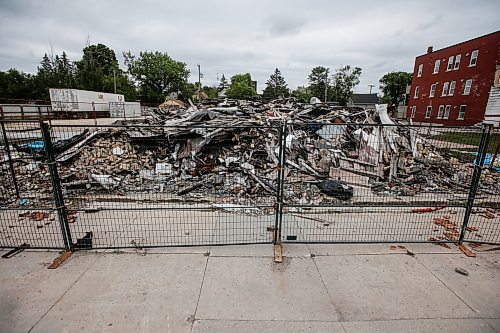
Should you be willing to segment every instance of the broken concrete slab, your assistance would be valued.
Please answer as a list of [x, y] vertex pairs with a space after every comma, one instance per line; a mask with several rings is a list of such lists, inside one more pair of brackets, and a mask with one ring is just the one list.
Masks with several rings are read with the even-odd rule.
[[[268, 258], [217, 257], [209, 259], [203, 290], [201, 295], [196, 319], [253, 320], [311, 321], [334, 321], [339, 320], [329, 298], [325, 292], [321, 279], [315, 266], [310, 258], [305, 259], [293, 258], [285, 259], [283, 264], [275, 264]], [[222, 269], [226, 274], [219, 274]], [[213, 306], [216, 302], [220, 306]]]
[[374, 321], [352, 322], [346, 322], [342, 323], [347, 333], [377, 332], [406, 332], [410, 333], [427, 332], [431, 332], [435, 331], [448, 333], [463, 332], [480, 333], [487, 332], [492, 333], [497, 331], [485, 320], [479, 319], [446, 319], [440, 318], [438, 319], [401, 320]]
[[337, 322], [297, 321], [280, 321], [276, 320], [262, 321], [246, 321], [237, 320], [233, 321], [227, 320], [197, 320], [193, 326], [193, 333], [227, 333], [238, 332], [243, 333], [266, 332], [281, 332], [285, 333], [298, 332], [321, 333], [340, 333], [345, 332], [341, 324]]
[[[475, 258], [469, 258], [461, 254], [423, 254], [418, 256], [418, 260], [444, 283], [482, 318], [497, 318], [499, 314], [498, 309], [500, 309], [500, 295], [497, 291], [500, 284], [500, 266], [481, 258], [481, 255]], [[454, 272], [456, 267], [463, 268], [469, 272], [469, 276], [464, 276]]]
[[[475, 318], [479, 317], [461, 299], [448, 289], [441, 288], [441, 282], [416, 259], [404, 254], [387, 256], [375, 255], [333, 256], [320, 256], [314, 258], [330, 295], [340, 312], [340, 319], [347, 321], [387, 320], [408, 319], [439, 318]], [[363, 297], [356, 297], [356, 295], [363, 295]], [[404, 294], [400, 290], [405, 290]]]
[[63, 331], [81, 327], [89, 331], [98, 331], [109, 330], [119, 332], [128, 331], [132, 328], [139, 331], [157, 331], [190, 332], [191, 324], [188, 320], [195, 312], [199, 293], [207, 258], [203, 255], [184, 254], [180, 255], [122, 255], [112, 254], [102, 256], [66, 294], [64, 298], [52, 307], [39, 323], [34, 327], [33, 332]]
[[56, 270], [50, 270], [46, 268], [58, 255], [58, 251], [41, 251], [25, 250], [24, 252], [9, 259], [0, 259], [0, 293], [2, 301], [0, 305], [0, 326], [2, 332], [28, 332], [83, 274], [99, 256], [98, 254], [84, 255], [75, 254], [67, 260]]

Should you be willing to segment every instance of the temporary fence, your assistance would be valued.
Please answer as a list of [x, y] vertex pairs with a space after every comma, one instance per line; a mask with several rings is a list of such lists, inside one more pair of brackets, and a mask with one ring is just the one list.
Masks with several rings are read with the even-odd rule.
[[[66, 249], [115, 248], [134, 248], [292, 242], [306, 243], [451, 242], [500, 243], [500, 187], [495, 159], [500, 133], [491, 127], [439, 127], [423, 125], [337, 124], [283, 122], [269, 125], [170, 126], [115, 124], [107, 126], [55, 125], [39, 122], [1, 120], [0, 248], [22, 247]], [[314, 139], [302, 135], [307, 130], [317, 133]]]

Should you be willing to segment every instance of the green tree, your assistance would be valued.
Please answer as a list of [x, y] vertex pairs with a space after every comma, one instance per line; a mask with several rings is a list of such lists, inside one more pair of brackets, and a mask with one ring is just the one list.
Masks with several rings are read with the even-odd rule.
[[55, 72], [56, 80], [58, 87], [63, 88], [71, 88], [75, 87], [75, 74], [74, 67], [72, 63], [68, 58], [64, 50], [60, 58], [57, 54], [55, 57]]
[[299, 86], [290, 94], [298, 99], [298, 101], [299, 101], [303, 103], [309, 103], [311, 98], [313, 95], [311, 91], [310, 92], [309, 87]]
[[412, 74], [405, 72], [399, 71], [397, 72], [391, 72], [384, 75], [379, 81], [380, 85], [380, 89], [383, 93], [382, 100], [389, 105], [393, 105], [397, 107], [399, 103], [403, 101], [406, 90], [406, 86], [411, 84], [412, 78]]
[[231, 77], [231, 83], [227, 91], [227, 97], [234, 99], [249, 99], [257, 95], [252, 83], [251, 75], [248, 73], [244, 74], [239, 74]]
[[263, 92], [263, 97], [267, 99], [274, 99], [278, 98], [282, 96], [285, 97], [289, 97], [290, 91], [284, 78], [277, 67], [274, 72], [266, 82], [266, 87]]
[[218, 92], [220, 92], [228, 88], [229, 85], [227, 79], [226, 79], [224, 74], [223, 73], [218, 87], [217, 88]]
[[345, 106], [350, 100], [352, 96], [354, 87], [361, 81], [359, 80], [362, 70], [358, 67], [352, 67], [349, 65], [347, 65], [336, 69], [334, 74], [332, 76], [332, 99], [338, 102], [340, 106]]
[[23, 72], [16, 69], [11, 69], [5, 72], [0, 71], [0, 97], [8, 99], [36, 99], [36, 95], [34, 94], [35, 88], [35, 80], [34, 76]]
[[204, 86], [202, 89], [202, 91], [206, 93], [208, 97], [208, 98], [212, 99], [216, 99], [218, 96], [218, 88], [214, 86]]
[[[54, 65], [54, 61], [45, 53], [40, 64], [38, 68], [37, 77], [37, 81], [39, 88], [43, 89], [47, 89], [51, 87], [57, 87], [56, 79], [56, 75]], [[48, 89], [47, 91], [47, 97], [48, 95]]]
[[114, 93], [115, 79], [116, 81], [116, 93], [124, 95], [126, 100], [133, 100], [137, 99], [137, 93], [134, 83], [128, 77], [124, 71], [119, 68], [118, 62], [114, 51], [104, 44], [98, 44], [96, 45], [89, 45], [84, 48], [82, 60], [75, 62], [77, 72], [76, 76], [78, 83], [78, 88], [86, 90], [99, 91]]
[[116, 93], [124, 95], [126, 101], [135, 101], [138, 97], [136, 88], [134, 84], [127, 76], [125, 72], [117, 68], [115, 77], [111, 74], [103, 77], [102, 80], [102, 89], [101, 91], [105, 92], [114, 93], [115, 78], [116, 79]]
[[75, 72], [73, 64], [68, 58], [64, 51], [61, 56], [57, 55], [53, 56], [44, 55], [41, 62], [36, 76], [34, 79], [35, 84], [34, 91], [34, 95], [38, 98], [49, 99], [48, 88], [75, 88]]
[[118, 70], [118, 63], [116, 57], [115, 52], [105, 45], [101, 44], [89, 45], [84, 48], [82, 60], [76, 62], [78, 84], [79, 88], [86, 90], [99, 91], [104, 91], [103, 87], [106, 76], [112, 76], [114, 71]]
[[193, 95], [198, 91], [198, 83], [196, 82], [197, 83], [186, 82], [183, 86], [178, 95], [177, 98], [183, 101], [188, 102], [188, 99], [192, 99]]
[[[322, 66], [317, 66], [312, 69], [308, 77], [309, 85], [308, 89], [311, 94], [311, 98], [313, 95], [323, 101], [325, 101], [325, 85], [328, 85], [328, 75], [329, 69]], [[329, 97], [331, 95], [328, 91]], [[329, 90], [329, 86], [327, 89]]]
[[174, 60], [167, 53], [155, 52], [140, 52], [139, 58], [129, 52], [124, 52], [125, 64], [128, 68], [128, 72], [135, 80], [139, 86], [139, 95], [141, 99], [150, 102], [160, 102], [164, 101], [165, 96], [174, 92], [183, 92], [187, 87], [187, 80], [190, 75], [185, 63]]

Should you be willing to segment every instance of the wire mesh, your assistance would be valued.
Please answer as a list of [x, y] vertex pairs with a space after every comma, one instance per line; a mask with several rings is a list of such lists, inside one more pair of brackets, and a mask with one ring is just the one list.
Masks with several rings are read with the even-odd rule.
[[0, 121], [1, 129], [1, 145], [0, 152], [2, 159], [1, 169], [0, 210], [0, 247], [7, 248], [17, 247], [26, 244], [33, 248], [64, 248], [64, 243], [58, 219], [51, 180], [41, 128], [39, 122]]
[[65, 205], [68, 211], [68, 220], [73, 238], [81, 239], [91, 232], [93, 240], [92, 248], [174, 246], [226, 244], [267, 243], [272, 241], [275, 213], [274, 205], [276, 201], [277, 172], [274, 154], [279, 140], [279, 128], [273, 127], [245, 126], [241, 127], [173, 126], [55, 126], [51, 126], [52, 140], [55, 145], [71, 138], [84, 137], [77, 144], [56, 156]]
[[464, 240], [466, 241], [480, 243], [500, 243], [500, 160], [500, 129], [492, 129], [485, 148], [485, 158], [480, 177], [478, 183], [478, 187], [474, 197], [471, 214], [465, 231]]
[[[64, 236], [59, 223], [59, 217], [71, 236], [75, 247], [79, 249], [271, 243], [278, 238], [284, 242], [329, 243], [418, 242], [457, 242], [465, 217], [483, 128], [350, 124], [288, 123], [284, 128], [280, 124], [270, 125], [180, 126], [130, 125], [130, 119], [127, 125], [50, 125], [48, 131], [58, 175], [52, 174], [47, 161], [47, 149], [39, 122], [1, 121], [6, 134], [1, 136], [0, 247], [15, 247], [25, 243], [35, 248], [64, 248]], [[499, 211], [500, 187], [498, 167], [486, 165], [481, 176], [465, 236], [465, 241], [500, 244]], [[486, 153], [491, 161], [499, 140], [498, 129], [490, 134]], [[58, 199], [64, 208], [58, 211]]]
[[474, 169], [473, 162], [478, 150], [482, 132], [480, 128], [472, 128], [362, 124], [289, 124], [286, 135], [282, 229], [281, 241], [289, 242], [453, 242], [458, 240], [463, 220]]

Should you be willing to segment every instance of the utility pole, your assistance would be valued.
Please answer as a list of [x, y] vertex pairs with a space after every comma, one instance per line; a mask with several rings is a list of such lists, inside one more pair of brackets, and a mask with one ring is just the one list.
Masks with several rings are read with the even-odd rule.
[[116, 89], [116, 71], [114, 68], [113, 72], [114, 84], [114, 92], [116, 95], [117, 90]]
[[201, 77], [200, 64], [197, 64], [198, 70], [198, 95], [201, 100]]
[[327, 68], [325, 72], [325, 92], [324, 100], [325, 104], [327, 102], [328, 86], [328, 78], [329, 68]]
[[372, 88], [376, 85], [371, 84], [367, 85], [370, 87], [370, 93], [369, 91], [370, 95], [372, 92]]
[[[405, 106], [406, 100], [406, 90], [405, 92], [402, 97], [403, 97], [403, 110], [402, 108], [403, 113], [403, 117], [406, 118], [407, 118], [406, 105]], [[397, 106], [396, 104], [396, 108], [400, 107], [399, 106], [399, 102]]]

